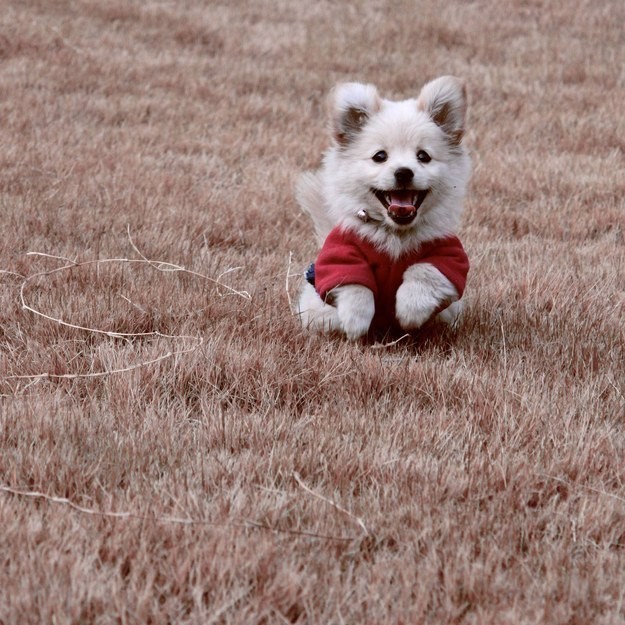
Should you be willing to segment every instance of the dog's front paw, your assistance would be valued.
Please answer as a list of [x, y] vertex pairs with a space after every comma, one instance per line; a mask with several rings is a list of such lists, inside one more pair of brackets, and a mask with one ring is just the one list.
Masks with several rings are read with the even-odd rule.
[[399, 288], [396, 295], [396, 317], [402, 329], [407, 330], [414, 330], [419, 328], [429, 320], [438, 308], [438, 302], [420, 283], [410, 282], [404, 282]]
[[396, 296], [396, 317], [401, 327], [406, 330], [414, 330], [419, 328], [423, 325], [436, 313], [458, 299], [458, 294], [453, 284], [437, 269], [429, 263], [418, 263], [408, 268], [404, 273], [402, 283], [398, 289]]
[[366, 287], [359, 285], [346, 285], [335, 290], [334, 295], [335, 295], [339, 321], [342, 329], [349, 340], [356, 340], [367, 334], [375, 312], [375, 308], [374, 297], [372, 291]]

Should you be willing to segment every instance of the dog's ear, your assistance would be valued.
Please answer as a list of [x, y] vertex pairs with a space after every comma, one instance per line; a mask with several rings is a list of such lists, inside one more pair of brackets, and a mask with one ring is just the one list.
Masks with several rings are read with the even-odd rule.
[[334, 88], [330, 95], [329, 103], [330, 107], [330, 120], [331, 130], [334, 138], [340, 146], [345, 146], [353, 140], [366, 124], [371, 116], [380, 109], [382, 102], [375, 87], [369, 84], [353, 83], [341, 83]]
[[464, 82], [454, 76], [443, 76], [428, 83], [423, 87], [417, 101], [418, 108], [428, 113], [434, 122], [444, 131], [452, 145], [459, 145], [464, 133], [467, 104], [466, 88]]

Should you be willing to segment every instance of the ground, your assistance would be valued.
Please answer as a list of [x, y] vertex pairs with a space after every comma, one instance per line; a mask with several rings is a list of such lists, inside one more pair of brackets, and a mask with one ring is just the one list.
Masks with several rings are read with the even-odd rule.
[[[405, 624], [612, 624], [625, 622], [625, 39], [625, 5], [619, 0], [576, 3], [540, 0], [306, 2], [302, 0], [249, 2], [3, 1], [0, 11], [0, 623]], [[311, 223], [295, 204], [293, 189], [298, 172], [316, 166], [328, 142], [325, 94], [340, 80], [372, 81], [387, 98], [415, 97], [424, 82], [445, 73], [465, 79], [470, 103], [466, 144], [472, 155], [473, 176], [460, 233], [471, 260], [464, 318], [456, 330], [433, 327], [393, 344], [354, 343], [304, 332], [292, 310], [305, 268], [317, 252]]]

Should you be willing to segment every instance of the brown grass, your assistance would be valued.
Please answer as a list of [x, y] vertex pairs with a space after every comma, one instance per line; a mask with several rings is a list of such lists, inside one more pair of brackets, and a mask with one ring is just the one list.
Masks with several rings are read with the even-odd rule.
[[[0, 3], [0, 410], [0, 623], [379, 624], [383, 623], [606, 624], [625, 623], [625, 141], [625, 4], [620, 0], [589, 2], [498, 1], [317, 3], [298, 0], [224, 3], [33, 0]], [[413, 97], [423, 82], [444, 72], [465, 77], [471, 98], [469, 144], [475, 174], [461, 234], [472, 261], [465, 318], [457, 333], [435, 328], [391, 346], [366, 345], [307, 335], [288, 308], [301, 283], [300, 273], [315, 254], [311, 225], [294, 204], [292, 189], [296, 173], [317, 163], [325, 144], [324, 94], [339, 79], [374, 81], [389, 96]]]

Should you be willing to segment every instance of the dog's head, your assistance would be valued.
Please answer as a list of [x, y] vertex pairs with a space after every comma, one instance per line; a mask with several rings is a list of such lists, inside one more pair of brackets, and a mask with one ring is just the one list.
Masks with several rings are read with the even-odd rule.
[[382, 99], [374, 86], [357, 83], [345, 83], [337, 86], [330, 96], [330, 125], [335, 147], [326, 156], [326, 182], [330, 189], [329, 206], [337, 221], [357, 227], [359, 222], [385, 226], [385, 230], [401, 235], [434, 228], [443, 231], [455, 228], [469, 174], [469, 161], [462, 144], [467, 103], [465, 85], [455, 77], [445, 76], [426, 84], [417, 98], [395, 102]]

